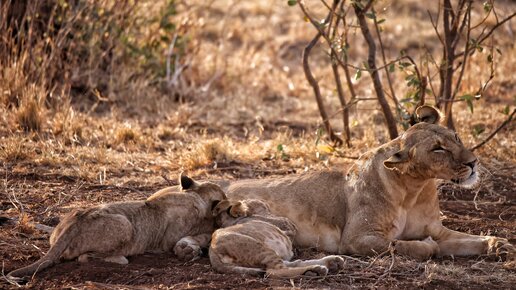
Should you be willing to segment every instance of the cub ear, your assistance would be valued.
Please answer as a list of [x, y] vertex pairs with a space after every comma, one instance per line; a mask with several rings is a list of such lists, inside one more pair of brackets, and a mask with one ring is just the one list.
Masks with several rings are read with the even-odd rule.
[[425, 105], [418, 107], [415, 112], [416, 117], [418, 122], [423, 122], [433, 124], [438, 124], [441, 118], [441, 115], [439, 111], [435, 108], [431, 106]]
[[196, 188], [198, 184], [194, 180], [183, 173], [181, 173], [179, 179], [180, 186], [182, 190], [196, 189], [194, 188]]
[[392, 155], [392, 156], [383, 162], [384, 165], [387, 169], [392, 170], [397, 170], [403, 173], [405, 172], [408, 164], [409, 159], [409, 155], [408, 150], [400, 150]]
[[229, 215], [235, 218], [247, 216], [247, 207], [239, 201], [233, 204], [232, 205], [228, 210]]
[[223, 212], [229, 209], [232, 205], [229, 200], [221, 200], [212, 210], [212, 214], [213, 216], [217, 216]]

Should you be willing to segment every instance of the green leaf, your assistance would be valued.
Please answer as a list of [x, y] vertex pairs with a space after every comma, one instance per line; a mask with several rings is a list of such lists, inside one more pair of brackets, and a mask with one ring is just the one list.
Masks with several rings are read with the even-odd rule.
[[473, 126], [472, 134], [476, 137], [485, 131], [485, 127], [486, 128], [484, 124], [477, 124]]
[[361, 70], [357, 70], [354, 76], [354, 77], [355, 80], [359, 80], [361, 76], [362, 72], [361, 74]]
[[483, 8], [486, 13], [489, 13], [492, 9], [493, 7], [491, 3], [487, 1], [483, 3]]
[[473, 113], [474, 109], [473, 111], [473, 102], [470, 100], [466, 100], [467, 105], [471, 113]]
[[278, 146], [277, 144], [277, 151], [282, 152], [284, 151], [284, 147], [283, 144], [279, 144]]
[[472, 113], [474, 112], [473, 105], [473, 100], [474, 100], [476, 96], [470, 94], [466, 94], [462, 96], [459, 98], [467, 102], [466, 103], [470, 112]]
[[289, 6], [295, 6], [297, 4], [297, 0], [288, 0], [287, 3]]
[[371, 19], [375, 19], [376, 17], [375, 13], [374, 12], [371, 12], [363, 14], [368, 18]]
[[502, 53], [500, 49], [499, 48], [495, 48], [496, 51], [501, 55], [502, 55]]
[[502, 111], [502, 114], [507, 115], [509, 115], [510, 109], [509, 105], [507, 105], [502, 109], [501, 113]]
[[386, 21], [386, 19], [381, 19], [377, 21], [377, 24], [380, 24]]
[[395, 64], [393, 63], [389, 65], [389, 72], [392, 72], [390, 73], [394, 72], [395, 68]]
[[356, 1], [352, 1], [352, 4], [359, 8], [360, 10], [364, 9], [364, 5], [360, 2], [360, 0]]
[[474, 96], [470, 94], [467, 94], [460, 97], [462, 100], [469, 101], [467, 100], [472, 101], [474, 98]]
[[491, 63], [493, 61], [493, 57], [490, 53], [487, 57], [487, 61]]

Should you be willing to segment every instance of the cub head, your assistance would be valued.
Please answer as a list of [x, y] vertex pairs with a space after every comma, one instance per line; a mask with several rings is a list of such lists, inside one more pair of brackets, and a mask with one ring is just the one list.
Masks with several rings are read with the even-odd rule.
[[229, 226], [237, 222], [239, 218], [259, 214], [266, 214], [270, 213], [268, 205], [260, 200], [251, 199], [249, 200], [236, 201], [224, 200], [222, 201], [215, 206], [212, 211], [213, 216], [216, 217], [216, 222], [218, 226], [225, 227]]
[[212, 209], [219, 203], [223, 200], [227, 199], [226, 195], [219, 185], [209, 182], [199, 182], [195, 181], [182, 173], [179, 178], [180, 187], [182, 191], [190, 192], [194, 192], [200, 196], [206, 203], [210, 205]]
[[429, 106], [423, 106], [416, 110], [417, 117], [421, 122], [408, 129], [400, 138], [400, 150], [392, 154], [388, 159], [384, 161], [384, 165], [387, 169], [399, 171], [400, 173], [424, 180], [425, 179], [435, 178], [449, 180], [466, 187], [472, 187], [478, 182], [477, 163], [477, 159], [475, 155], [466, 148], [455, 132], [439, 125], [440, 114], [437, 110]]

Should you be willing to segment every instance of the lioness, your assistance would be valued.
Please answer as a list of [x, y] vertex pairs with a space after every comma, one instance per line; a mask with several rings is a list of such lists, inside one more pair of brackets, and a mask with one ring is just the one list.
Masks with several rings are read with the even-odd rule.
[[329, 270], [335, 272], [343, 268], [344, 260], [338, 256], [328, 256], [321, 259], [289, 261], [293, 257], [292, 244], [292, 239], [296, 232], [296, 227], [289, 219], [271, 215], [269, 208], [263, 201], [253, 199], [241, 201], [222, 201], [212, 210], [218, 224], [222, 228], [215, 231], [212, 236], [209, 253], [211, 263], [215, 270], [224, 273], [236, 273], [256, 275], [264, 273], [268, 276], [277, 277], [292, 277], [302, 275], [310, 275], [325, 276]]
[[102, 258], [106, 261], [122, 264], [128, 264], [126, 257], [150, 251], [158, 252], [163, 251], [169, 251], [173, 248], [178, 257], [184, 259], [190, 259], [199, 254], [201, 246], [207, 247], [214, 228], [214, 219], [210, 210], [220, 201], [226, 198], [224, 193], [219, 186], [212, 183], [198, 183], [186, 176], [180, 176], [180, 190], [173, 187], [162, 189], [143, 201], [133, 201], [105, 204], [75, 211], [68, 215], [57, 225], [50, 238], [51, 249], [37, 262], [9, 273], [8, 278], [21, 277], [32, 275], [37, 271], [52, 266], [61, 258], [69, 260], [78, 257], [79, 261], [84, 262], [90, 257]]
[[293, 221], [298, 229], [294, 244], [300, 247], [316, 247], [330, 253], [370, 255], [384, 251], [392, 242], [398, 253], [420, 259], [425, 259], [433, 255], [477, 255], [496, 252], [508, 254], [510, 260], [515, 259], [515, 247], [502, 238], [466, 234], [448, 229], [441, 224], [436, 179], [449, 180], [467, 187], [472, 186], [478, 181], [477, 158], [462, 143], [454, 132], [437, 124], [440, 116], [438, 111], [428, 105], [416, 109], [416, 116], [421, 121], [410, 128], [401, 136], [363, 155], [345, 176], [342, 172], [320, 172], [276, 179], [238, 181], [229, 185], [226, 193], [229, 199], [235, 200], [253, 198], [264, 200], [270, 205], [273, 214], [286, 217]]

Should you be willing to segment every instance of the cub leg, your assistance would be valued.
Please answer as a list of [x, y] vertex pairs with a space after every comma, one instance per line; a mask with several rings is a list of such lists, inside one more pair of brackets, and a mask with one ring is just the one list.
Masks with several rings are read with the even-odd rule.
[[181, 239], [176, 243], [173, 250], [176, 256], [180, 259], [186, 261], [196, 260], [201, 256], [202, 252], [202, 248], [207, 248], [211, 239], [211, 234], [202, 234], [195, 236], [188, 236]]
[[130, 248], [131, 241], [133, 237], [133, 227], [131, 223], [125, 216], [117, 214], [103, 214], [92, 217], [88, 217], [74, 225], [79, 228], [79, 233], [73, 238], [67, 248], [62, 255], [63, 258], [69, 260], [77, 257], [81, 257], [81, 261], [87, 261], [89, 257], [99, 257], [101, 258], [113, 256], [122, 256], [136, 254]]
[[290, 267], [285, 264], [287, 263], [281, 263], [281, 265], [276, 265], [276, 268], [267, 268], [266, 276], [270, 277], [285, 278], [290, 278], [299, 276], [303, 275], [310, 276], [320, 276], [322, 277], [328, 275], [328, 267], [321, 265], [311, 265], [295, 267]]
[[105, 257], [97, 255], [94, 255], [90, 253], [85, 253], [87, 254], [83, 254], [78, 257], [78, 261], [81, 263], [85, 263], [90, 261], [92, 259], [100, 259], [105, 261], [106, 262], [114, 263], [124, 265], [129, 263], [126, 257], [119, 255], [121, 256], [111, 256]]
[[[293, 277], [303, 275], [312, 275], [325, 276], [329, 270], [325, 266], [317, 265], [312, 265], [297, 267], [291, 267], [287, 266], [284, 260], [272, 249], [264, 247], [262, 243], [249, 236], [235, 234], [231, 234], [220, 237], [215, 233], [209, 252], [210, 261], [214, 269], [222, 273], [239, 273], [256, 275], [265, 274], [272, 277]], [[261, 266], [265, 266], [265, 269], [259, 267]], [[232, 243], [227, 243], [229, 239]]]
[[126, 257], [122, 256], [110, 256], [112, 257], [107, 257], [103, 259], [103, 260], [107, 262], [114, 263], [122, 265], [125, 265], [129, 263], [128, 259]]
[[295, 267], [315, 265], [319, 265], [324, 266], [328, 269], [330, 273], [336, 273], [340, 271], [340, 270], [344, 268], [344, 260], [341, 256], [331, 255], [319, 259], [303, 260], [287, 261], [283, 262], [289, 267]]
[[[396, 253], [414, 258], [420, 260], [424, 260], [429, 258], [434, 255], [437, 255], [439, 251], [439, 246], [430, 236], [424, 240], [420, 241], [407, 241], [399, 240], [395, 241], [394, 245]], [[354, 251], [351, 252], [354, 254], [369, 255], [374, 255], [382, 252], [388, 249], [391, 241], [381, 236], [368, 235], [362, 236], [355, 239], [350, 242], [350, 246]]]

